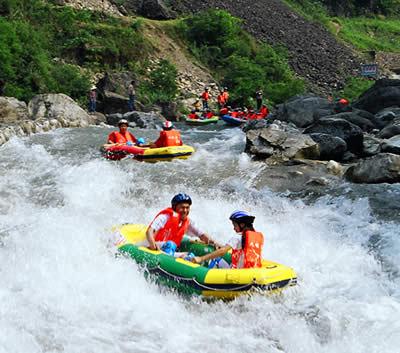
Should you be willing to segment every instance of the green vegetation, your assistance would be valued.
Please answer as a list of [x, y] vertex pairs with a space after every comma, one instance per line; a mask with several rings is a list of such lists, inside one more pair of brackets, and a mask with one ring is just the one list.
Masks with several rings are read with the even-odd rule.
[[212, 70], [220, 80], [222, 84], [229, 87], [233, 101], [238, 104], [251, 104], [256, 90], [262, 88], [272, 103], [279, 103], [296, 94], [303, 92], [304, 88], [303, 81], [295, 77], [288, 64], [286, 53], [282, 50], [275, 49], [265, 44], [255, 42], [240, 26], [240, 20], [221, 10], [209, 10], [181, 21], [178, 25], [180, 31], [184, 36], [193, 55]]
[[[393, 16], [388, 19], [381, 16], [377, 16], [373, 17], [373, 13], [369, 11], [370, 17], [330, 17], [328, 10], [325, 6], [330, 1], [302, 0], [283, 0], [293, 9], [309, 20], [315, 21], [323, 24], [334, 34], [344, 41], [350, 44], [360, 51], [373, 51], [400, 52], [400, 38], [399, 34], [400, 28], [400, 0], [386, 0], [374, 1], [375, 4], [373, 9], [381, 13], [384, 13]], [[346, 8], [350, 14], [358, 15], [363, 14], [372, 6], [367, 7], [364, 1], [343, 1], [341, 5], [335, 2], [335, 6], [342, 6]]]
[[75, 10], [69, 7], [59, 7], [47, 4], [40, 0], [0, 0], [0, 14], [4, 16], [0, 20], [0, 76], [6, 83], [5, 94], [25, 100], [29, 100], [34, 94], [46, 92], [59, 92], [67, 94], [76, 99], [81, 99], [86, 95], [89, 88], [89, 76], [91, 72], [109, 69], [113, 70], [138, 68], [138, 62], [146, 57], [146, 53], [150, 51], [150, 46], [141, 33], [139, 23], [127, 23], [115, 18], [94, 12]]
[[346, 82], [344, 89], [336, 93], [335, 96], [340, 97], [346, 98], [351, 101], [355, 101], [359, 96], [367, 90], [373, 85], [375, 81], [366, 78], [360, 77], [350, 77]]
[[178, 87], [176, 81], [177, 75], [177, 71], [176, 67], [167, 60], [161, 60], [157, 65], [151, 72], [148, 79], [144, 81], [139, 87], [139, 96], [142, 102], [150, 105], [156, 103], [167, 103], [175, 99], [178, 92]]

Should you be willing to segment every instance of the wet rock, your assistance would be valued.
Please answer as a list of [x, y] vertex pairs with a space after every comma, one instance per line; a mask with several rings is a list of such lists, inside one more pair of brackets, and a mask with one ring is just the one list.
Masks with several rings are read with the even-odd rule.
[[362, 94], [358, 100], [352, 105], [356, 108], [362, 109], [375, 114], [384, 109], [390, 107], [400, 107], [400, 80], [381, 79], [377, 81], [372, 87]]
[[279, 105], [275, 115], [277, 119], [283, 121], [290, 122], [294, 124], [299, 127], [305, 127], [310, 125], [314, 123], [321, 115], [321, 111], [328, 112], [332, 112], [332, 104], [326, 99], [315, 96], [296, 96], [281, 105]]
[[320, 159], [325, 160], [333, 160], [340, 161], [343, 157], [343, 156], [347, 149], [347, 145], [345, 141], [338, 137], [325, 134], [314, 133], [309, 135], [313, 140], [319, 144], [320, 154]]
[[269, 126], [270, 124], [270, 122], [268, 122], [264, 119], [259, 119], [261, 120], [253, 120], [247, 121], [245, 125], [243, 126], [242, 130], [245, 132], [252, 130], [255, 130], [264, 128]]
[[131, 127], [148, 128], [157, 128], [161, 127], [163, 122], [165, 120], [160, 114], [153, 112], [148, 113], [135, 111], [134, 112], [130, 112], [123, 114], [118, 113], [114, 114], [106, 115], [107, 123], [111, 125], [117, 125], [120, 119], [124, 119], [128, 120]]
[[392, 107], [388, 108], [386, 108], [375, 114], [374, 118], [374, 122], [375, 126], [379, 129], [382, 129], [388, 125], [396, 118], [400, 118], [400, 108]]
[[326, 167], [327, 171], [332, 174], [335, 175], [340, 176], [344, 174], [344, 170], [343, 166], [338, 163], [338, 162], [331, 160], [327, 163]]
[[310, 159], [319, 159], [319, 147], [317, 143], [312, 140], [309, 136], [304, 135], [299, 131], [287, 125], [280, 123], [282, 124], [272, 124], [268, 127], [257, 130], [249, 130], [246, 134], [246, 147], [245, 151], [259, 158], [264, 158], [273, 157], [277, 160]]
[[369, 157], [380, 153], [381, 151], [381, 145], [383, 140], [374, 137], [369, 135], [364, 135], [363, 144], [363, 154], [362, 152], [363, 157]]
[[63, 119], [67, 126], [79, 126], [80, 121], [88, 124], [90, 120], [89, 114], [84, 110], [71, 98], [63, 94], [42, 94], [34, 97], [28, 104], [28, 111], [32, 120], [47, 120], [54, 119], [58, 120]]
[[356, 154], [361, 154], [363, 149], [363, 131], [357, 126], [343, 119], [333, 118], [323, 118], [313, 125], [305, 129], [304, 133], [308, 134], [315, 133], [320, 133], [338, 137], [344, 140], [347, 144], [348, 150]]
[[[368, 132], [372, 131], [375, 127], [375, 126], [369, 119], [365, 118], [358, 114], [358, 112], [344, 112], [346, 113], [341, 113], [325, 118], [332, 118], [343, 119], [350, 122], [355, 125], [356, 125], [362, 129], [363, 131]], [[374, 117], [372, 114], [371, 116], [372, 120]]]
[[308, 182], [307, 180], [306, 185], [313, 186], [324, 186], [329, 185], [329, 180], [327, 178], [323, 177], [312, 177]]
[[28, 119], [28, 112], [26, 103], [18, 100], [12, 97], [0, 97], [0, 124], [7, 124], [19, 122], [23, 120]]
[[387, 139], [400, 134], [400, 118], [396, 118], [391, 124], [387, 126], [383, 129], [381, 131], [378, 135], [378, 137], [382, 138]]
[[390, 138], [391, 139], [384, 140], [384, 142], [382, 144], [382, 152], [384, 152], [396, 154], [400, 154], [400, 135], [397, 135]]
[[356, 165], [349, 168], [345, 174], [345, 177], [349, 180], [356, 183], [396, 183], [400, 182], [400, 156], [388, 153], [382, 153], [360, 161]]

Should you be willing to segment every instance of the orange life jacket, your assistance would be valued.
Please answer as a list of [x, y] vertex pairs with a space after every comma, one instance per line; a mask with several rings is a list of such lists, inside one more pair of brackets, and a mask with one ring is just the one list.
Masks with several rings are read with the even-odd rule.
[[110, 132], [108, 139], [109, 142], [110, 140], [114, 143], [120, 143], [122, 144], [127, 142], [130, 141], [134, 143], [136, 143], [136, 138], [128, 131], [127, 131], [123, 134], [119, 131], [115, 131], [111, 133]]
[[224, 115], [228, 114], [229, 110], [229, 109], [225, 107], [226, 108], [222, 108], [219, 113], [220, 115]]
[[229, 99], [229, 93], [225, 91], [224, 93], [223, 91], [223, 96], [224, 98], [226, 103]]
[[203, 92], [201, 97], [203, 97], [201, 98], [205, 101], [209, 100], [210, 96], [208, 92]]
[[166, 131], [161, 131], [160, 135], [164, 135], [164, 142], [165, 146], [163, 147], [177, 146], [181, 146], [182, 144], [181, 136], [179, 131], [175, 130], [168, 130]]
[[217, 99], [218, 103], [222, 105], [226, 103], [225, 96], [223, 94], [219, 94], [221, 95], [218, 95]]
[[158, 231], [155, 235], [155, 241], [172, 241], [179, 247], [180, 244], [189, 226], [189, 218], [187, 218], [182, 222], [179, 214], [175, 212], [172, 208], [166, 208], [157, 214], [156, 218], [160, 215], [168, 215], [168, 220], [164, 227]]
[[254, 231], [246, 231], [244, 235], [244, 245], [243, 249], [232, 249], [232, 268], [238, 268], [239, 262], [242, 256], [244, 257], [244, 261], [243, 268], [254, 268], [261, 267], [262, 255], [262, 250], [264, 241], [264, 237], [262, 233]]
[[234, 111], [230, 113], [231, 117], [234, 117], [235, 118], [239, 116], [239, 113], [235, 111]]

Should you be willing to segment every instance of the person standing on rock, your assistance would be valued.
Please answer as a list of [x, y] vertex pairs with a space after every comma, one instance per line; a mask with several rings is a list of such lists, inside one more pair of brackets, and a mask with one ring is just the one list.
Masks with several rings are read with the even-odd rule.
[[208, 103], [210, 96], [208, 87], [206, 87], [205, 86], [204, 91], [200, 97], [202, 100], [203, 106], [203, 110], [205, 110], [209, 108]]
[[263, 96], [263, 92], [261, 88], [260, 88], [256, 91], [255, 95], [257, 107], [257, 109], [259, 112], [262, 106]]
[[135, 103], [135, 82], [133, 81], [132, 80], [128, 87], [128, 95], [129, 99], [128, 104], [129, 111], [133, 111], [136, 110]]
[[217, 100], [218, 106], [220, 110], [226, 106], [225, 95], [224, 96], [224, 92], [221, 88], [219, 95], [217, 96]]
[[97, 87], [94, 85], [93, 85], [89, 93], [89, 112], [96, 112], [97, 93]]
[[225, 101], [225, 105], [228, 105], [229, 98], [229, 94], [228, 89], [229, 88], [225, 87], [224, 86], [223, 95]]

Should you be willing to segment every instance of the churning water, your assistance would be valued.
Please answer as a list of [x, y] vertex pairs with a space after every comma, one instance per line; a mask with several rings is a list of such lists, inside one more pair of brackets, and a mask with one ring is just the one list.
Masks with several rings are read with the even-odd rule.
[[[88, 353], [172, 352], [242, 352], [400, 353], [400, 250], [398, 201], [400, 186], [357, 187], [347, 184], [336, 186], [315, 198], [291, 197], [290, 192], [278, 193], [262, 183], [266, 168], [262, 163], [252, 161], [243, 153], [244, 135], [239, 129], [200, 128], [183, 131], [184, 140], [197, 148], [196, 154], [188, 160], [151, 164], [132, 161], [111, 162], [101, 159], [98, 149], [110, 130], [95, 127], [86, 129], [59, 130], [22, 139], [15, 138], [0, 149], [0, 353], [37, 353], [41, 352]], [[194, 200], [191, 215], [198, 225], [221, 242], [233, 235], [228, 215], [235, 209], [244, 208], [256, 214], [256, 228], [264, 233], [266, 239], [264, 253], [267, 258], [293, 267], [298, 273], [299, 284], [277, 297], [256, 296], [239, 298], [231, 302], [205, 302], [197, 298], [183, 298], [146, 281], [133, 261], [115, 257], [110, 226], [123, 222], [148, 223], [159, 210], [169, 205], [170, 198], [179, 191], [187, 192]], [[155, 138], [156, 131], [139, 129], [134, 135]], [[380, 209], [386, 209], [385, 216], [381, 218]]]

